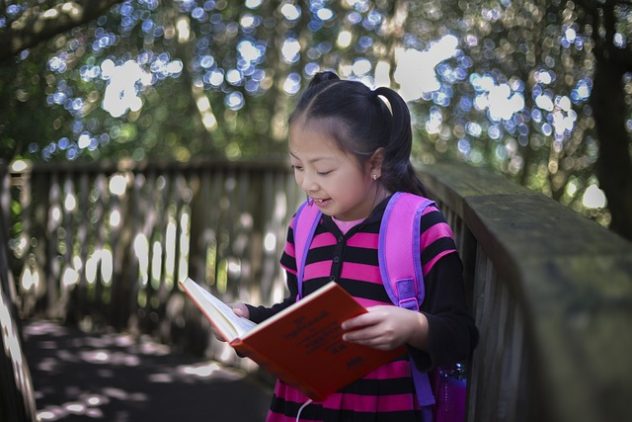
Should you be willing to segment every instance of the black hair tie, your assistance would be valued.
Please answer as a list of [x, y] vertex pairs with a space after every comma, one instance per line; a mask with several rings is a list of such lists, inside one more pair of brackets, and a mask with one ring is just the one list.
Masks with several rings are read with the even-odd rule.
[[340, 79], [334, 72], [328, 71], [322, 71], [324, 72], [319, 72], [315, 74], [314, 79], [315, 83], [321, 83], [327, 81], [333, 81], [340, 80]]

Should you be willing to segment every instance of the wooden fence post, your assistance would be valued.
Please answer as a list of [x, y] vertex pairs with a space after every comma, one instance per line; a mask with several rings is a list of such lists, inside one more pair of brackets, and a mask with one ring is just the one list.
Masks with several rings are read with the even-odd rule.
[[36, 411], [32, 385], [28, 364], [22, 350], [21, 330], [15, 303], [10, 292], [14, 290], [13, 279], [8, 264], [8, 253], [7, 249], [9, 212], [8, 205], [8, 175], [5, 166], [0, 162], [0, 303], [0, 419], [15, 422], [30, 422], [36, 420]]

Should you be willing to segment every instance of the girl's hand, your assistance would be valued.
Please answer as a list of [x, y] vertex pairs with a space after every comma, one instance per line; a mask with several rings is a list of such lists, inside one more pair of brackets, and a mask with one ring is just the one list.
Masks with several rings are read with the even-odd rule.
[[[247, 307], [244, 303], [238, 303], [230, 305], [233, 312], [238, 316], [243, 317], [249, 319], [249, 311]], [[223, 342], [227, 342], [227, 339], [226, 339], [218, 332], [211, 326], [212, 329], [215, 336], [219, 341]]]
[[231, 305], [231, 307], [234, 313], [239, 316], [244, 318], [249, 319], [249, 310], [247, 306], [243, 303], [238, 303]]
[[343, 340], [382, 350], [391, 350], [403, 345], [407, 344], [420, 349], [425, 349], [428, 330], [428, 323], [426, 317], [421, 313], [390, 305], [381, 305], [368, 308], [369, 312], [346, 321], [341, 325], [344, 331]]

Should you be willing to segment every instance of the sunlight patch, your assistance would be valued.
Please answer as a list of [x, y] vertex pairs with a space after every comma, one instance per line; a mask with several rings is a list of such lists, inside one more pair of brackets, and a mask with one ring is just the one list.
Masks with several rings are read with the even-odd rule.
[[152, 79], [152, 75], [148, 72], [142, 69], [138, 63], [132, 60], [127, 61], [121, 65], [116, 65], [112, 60], [108, 59], [101, 64], [101, 69], [104, 79], [108, 79], [108, 83], [106, 87], [102, 104], [102, 108], [109, 113], [113, 117], [121, 117], [128, 111], [139, 111], [142, 107], [143, 102], [138, 94], [145, 87], [151, 85]]
[[407, 101], [411, 101], [421, 98], [423, 94], [438, 90], [441, 86], [437, 78], [435, 67], [440, 63], [456, 55], [457, 54], [458, 42], [457, 38], [452, 35], [446, 35], [431, 45], [429, 49], [422, 51], [414, 49], [399, 49], [396, 53], [396, 60], [397, 64], [394, 74], [394, 80], [400, 84], [399, 94]]
[[216, 362], [210, 362], [201, 364], [180, 366], [177, 370], [180, 374], [192, 376], [205, 379], [212, 378], [228, 380], [237, 380], [243, 378], [243, 375], [235, 371], [231, 371], [223, 367]]

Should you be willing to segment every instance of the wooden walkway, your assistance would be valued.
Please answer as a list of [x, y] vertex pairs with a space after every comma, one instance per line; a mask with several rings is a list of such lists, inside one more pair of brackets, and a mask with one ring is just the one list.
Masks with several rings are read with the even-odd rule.
[[172, 353], [168, 347], [147, 339], [137, 343], [128, 335], [117, 333], [91, 335], [47, 321], [30, 322], [24, 329], [25, 339], [24, 350], [30, 367], [35, 393], [37, 411], [40, 421], [106, 421], [111, 422], [160, 421], [214, 421], [260, 421], [264, 419], [271, 393], [262, 385], [238, 372], [226, 369], [211, 361], [202, 361], [191, 356]]
[[[186, 274], [211, 286], [228, 301], [245, 300], [254, 303], [273, 303], [282, 291], [284, 278], [277, 260], [283, 247], [287, 223], [297, 205], [303, 198], [285, 165], [204, 162], [129, 166], [62, 163], [10, 174], [0, 163], [0, 324], [0, 350], [6, 346], [11, 354], [0, 356], [0, 421], [29, 421], [32, 413], [39, 413], [40, 421], [61, 420], [149, 421], [261, 421], [271, 394], [243, 376], [171, 351], [148, 340], [137, 345], [122, 333], [90, 336], [48, 323], [31, 323], [37, 314], [73, 321], [98, 321], [123, 333], [131, 326], [144, 332], [161, 332], [161, 341], [191, 351], [204, 349], [221, 359], [221, 348], [207, 347], [210, 333], [199, 311], [184, 298], [174, 282]], [[483, 169], [451, 163], [420, 167], [418, 174], [453, 229], [464, 268], [466, 297], [481, 335], [469, 367], [468, 414], [469, 422], [582, 422], [627, 420], [632, 394], [632, 329], [632, 244], [556, 202]], [[17, 340], [17, 315], [22, 316], [27, 340], [23, 348]], [[16, 217], [11, 207], [19, 202], [21, 212]], [[20, 257], [6, 246], [19, 245]], [[26, 348], [28, 366], [21, 357]], [[29, 367], [35, 389], [32, 394]]]

